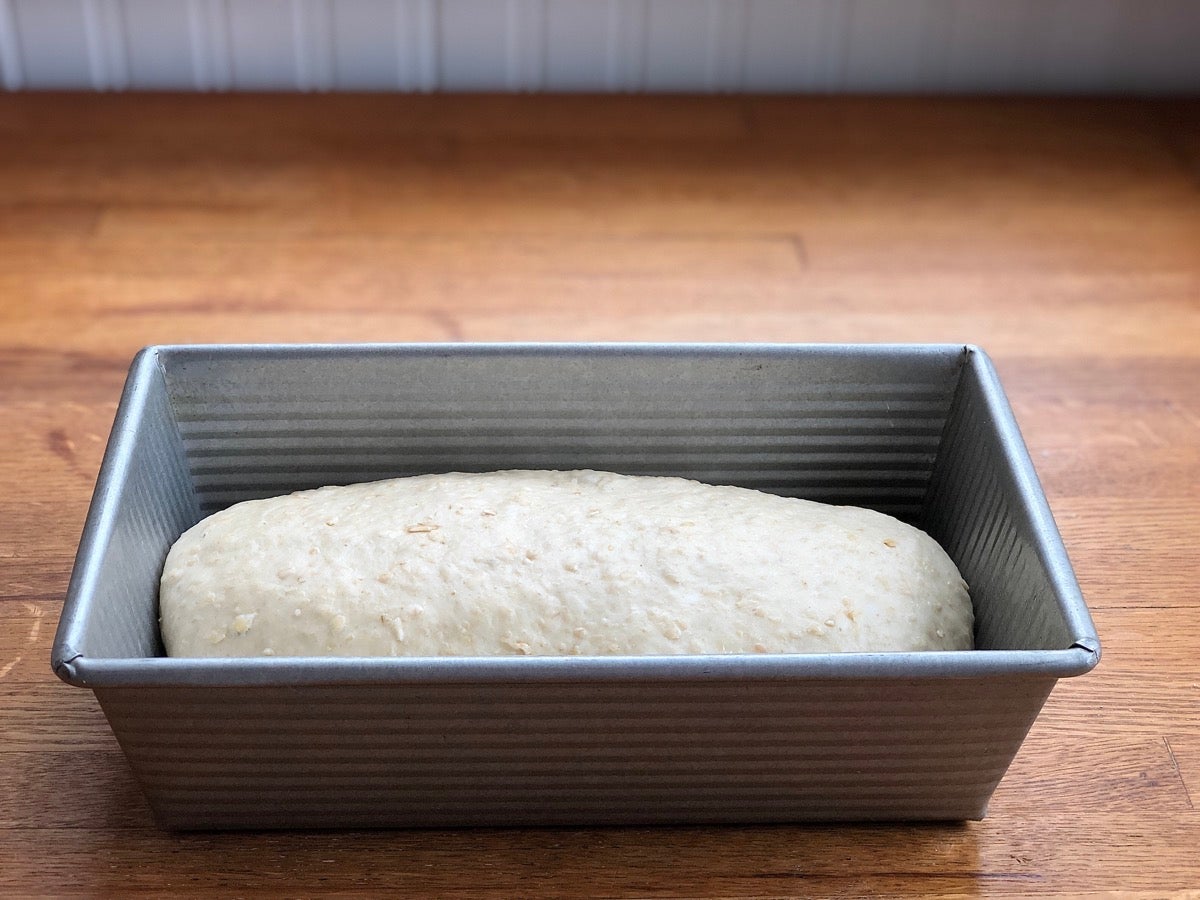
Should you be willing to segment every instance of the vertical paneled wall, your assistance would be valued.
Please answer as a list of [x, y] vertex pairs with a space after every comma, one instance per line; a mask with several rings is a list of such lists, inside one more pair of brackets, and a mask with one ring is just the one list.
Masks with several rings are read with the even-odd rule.
[[9, 89], [42, 88], [249, 90], [405, 90], [931, 92], [1200, 92], [1200, 3], [1195, 0], [0, 0], [0, 85]]

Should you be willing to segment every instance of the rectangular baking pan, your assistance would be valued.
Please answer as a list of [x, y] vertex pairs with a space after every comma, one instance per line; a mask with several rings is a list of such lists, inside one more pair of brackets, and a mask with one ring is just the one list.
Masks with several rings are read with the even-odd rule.
[[[978, 819], [1058, 678], [1087, 673], [1100, 659], [1097, 636], [997, 375], [983, 351], [964, 345], [514, 345], [163, 346], [144, 349], [132, 364], [84, 530], [53, 651], [52, 667], [63, 680], [93, 690], [161, 826], [173, 829]], [[422, 473], [508, 468], [595, 468], [635, 474], [669, 474], [882, 510], [925, 528], [949, 550], [972, 589], [978, 650], [962, 652], [627, 658], [270, 658], [227, 660], [165, 658], [157, 627], [157, 580], [172, 540], [203, 516], [241, 500], [324, 485]]]

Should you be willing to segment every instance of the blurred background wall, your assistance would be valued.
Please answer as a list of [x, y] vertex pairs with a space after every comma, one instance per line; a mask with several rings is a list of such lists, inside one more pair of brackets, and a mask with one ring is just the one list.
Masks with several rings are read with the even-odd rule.
[[763, 91], [829, 93], [1189, 93], [1200, 90], [1200, 3], [1195, 0], [0, 0], [0, 85], [7, 89], [93, 89], [501, 91]]

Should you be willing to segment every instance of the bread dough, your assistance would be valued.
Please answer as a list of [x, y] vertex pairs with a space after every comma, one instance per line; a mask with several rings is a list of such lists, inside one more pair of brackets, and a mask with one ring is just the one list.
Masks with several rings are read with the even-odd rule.
[[168, 654], [185, 657], [314, 656], [678, 655], [971, 649], [974, 616], [965, 583], [943, 549], [928, 535], [883, 514], [669, 477], [628, 476], [594, 471], [511, 471], [475, 474], [430, 475], [313, 490], [237, 504], [198, 523], [179, 538], [167, 556], [160, 589], [161, 629]]

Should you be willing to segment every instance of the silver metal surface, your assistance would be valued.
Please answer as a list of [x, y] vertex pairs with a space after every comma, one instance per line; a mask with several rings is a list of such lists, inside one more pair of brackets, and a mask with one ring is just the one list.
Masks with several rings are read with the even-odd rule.
[[[93, 688], [161, 824], [173, 828], [978, 818], [1057, 678], [1087, 672], [1100, 658], [1097, 637], [996, 374], [982, 351], [959, 345], [394, 345], [147, 348], [134, 363], [89, 515], [54, 650], [53, 667], [64, 680]], [[236, 501], [298, 489], [415, 473], [514, 468], [599, 468], [675, 475], [881, 509], [922, 525], [946, 546], [972, 587], [980, 650], [962, 653], [627, 658], [186, 660], [162, 658], [156, 623], [156, 581], [173, 538], [203, 515]]]

